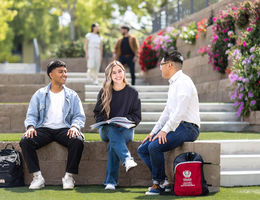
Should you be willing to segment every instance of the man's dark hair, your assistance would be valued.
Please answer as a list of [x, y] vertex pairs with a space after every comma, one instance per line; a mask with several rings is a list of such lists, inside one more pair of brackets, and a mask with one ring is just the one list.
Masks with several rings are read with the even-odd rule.
[[121, 29], [126, 29], [128, 32], [130, 30], [129, 26], [125, 25], [121, 26]]
[[164, 59], [164, 62], [170, 61], [178, 63], [180, 63], [182, 66], [183, 62], [183, 58], [180, 52], [179, 52], [175, 50], [169, 52], [165, 52], [162, 58]]
[[49, 73], [53, 70], [58, 67], [62, 67], [62, 66], [66, 68], [67, 67], [65, 63], [66, 62], [64, 62], [60, 60], [53, 60], [55, 61], [51, 61], [47, 66], [47, 75], [50, 77]]

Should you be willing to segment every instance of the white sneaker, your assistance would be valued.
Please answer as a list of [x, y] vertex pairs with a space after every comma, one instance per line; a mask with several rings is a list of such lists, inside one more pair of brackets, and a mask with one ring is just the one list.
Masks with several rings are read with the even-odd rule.
[[64, 176], [62, 179], [63, 185], [63, 189], [73, 189], [74, 187], [75, 182], [72, 176]]
[[115, 185], [111, 184], [107, 184], [105, 188], [105, 190], [115, 190]]
[[35, 175], [33, 178], [33, 179], [29, 187], [29, 189], [40, 189], [44, 187], [45, 187], [45, 182], [44, 178], [40, 175]]
[[127, 172], [132, 168], [137, 166], [137, 164], [134, 160], [130, 159], [126, 159], [125, 163], [126, 171]]

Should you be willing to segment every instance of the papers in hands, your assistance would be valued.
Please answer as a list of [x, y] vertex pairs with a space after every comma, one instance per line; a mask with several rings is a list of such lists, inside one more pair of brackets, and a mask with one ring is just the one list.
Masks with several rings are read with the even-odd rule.
[[109, 124], [113, 124], [121, 126], [129, 129], [134, 127], [136, 126], [134, 122], [129, 120], [125, 117], [115, 117], [113, 118], [109, 119], [111, 120], [103, 121], [99, 122], [91, 125], [91, 130], [96, 128], [100, 128], [102, 125]]

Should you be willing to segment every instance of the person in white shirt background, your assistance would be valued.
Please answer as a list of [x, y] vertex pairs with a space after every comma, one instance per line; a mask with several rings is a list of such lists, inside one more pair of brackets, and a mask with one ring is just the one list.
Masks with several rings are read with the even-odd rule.
[[98, 82], [98, 72], [99, 72], [102, 60], [102, 55], [103, 49], [102, 42], [102, 38], [99, 34], [99, 26], [97, 23], [93, 23], [91, 26], [91, 32], [86, 34], [85, 44], [84, 47], [85, 51], [85, 55], [87, 62], [87, 70], [88, 78], [95, 84], [99, 83]]
[[199, 111], [199, 102], [196, 88], [190, 77], [182, 72], [183, 58], [181, 54], [177, 51], [173, 51], [171, 52], [166, 52], [161, 61], [160, 68], [163, 78], [169, 79], [169, 87], [167, 103], [159, 119], [151, 132], [144, 140], [138, 148], [138, 154], [139, 156], [149, 168], [152, 173], [153, 186], [148, 189], [145, 195], [159, 195], [161, 190], [169, 191], [170, 185], [165, 174], [164, 157], [164, 152], [171, 150], [179, 146], [188, 141], [195, 141], [199, 135], [200, 120]]

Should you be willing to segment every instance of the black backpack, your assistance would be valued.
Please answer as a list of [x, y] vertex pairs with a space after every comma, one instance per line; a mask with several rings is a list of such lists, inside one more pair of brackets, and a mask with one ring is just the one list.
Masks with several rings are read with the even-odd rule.
[[208, 186], [205, 179], [203, 171], [203, 164], [212, 164], [210, 163], [205, 163], [202, 158], [200, 154], [193, 152], [187, 152], [181, 154], [176, 157], [173, 164], [174, 164], [174, 181], [173, 190], [175, 195], [182, 196], [189, 196], [206, 195], [209, 193]]
[[[2, 150], [0, 150], [0, 187], [11, 187], [24, 186], [24, 181], [23, 166], [22, 164], [20, 152], [16, 151], [13, 146], [12, 144], [7, 144], [5, 148]], [[11, 149], [6, 147], [11, 146]]]

